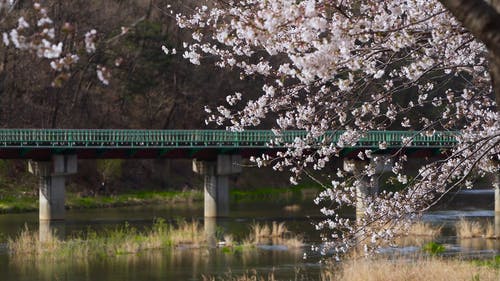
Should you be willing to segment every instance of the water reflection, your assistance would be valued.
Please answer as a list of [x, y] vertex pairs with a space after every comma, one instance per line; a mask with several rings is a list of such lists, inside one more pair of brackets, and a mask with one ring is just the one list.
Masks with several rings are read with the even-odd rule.
[[458, 239], [458, 244], [460, 247], [461, 251], [466, 252], [489, 251], [494, 253], [495, 250], [500, 251], [500, 240], [496, 239], [473, 238], [467, 238], [465, 239]]
[[[274, 267], [284, 267], [290, 269], [302, 267], [302, 254], [301, 250], [293, 251], [272, 251], [256, 248], [237, 251], [225, 251], [219, 248], [210, 249], [185, 249], [143, 252], [137, 255], [123, 255], [109, 258], [79, 259], [56, 260], [48, 258], [35, 258], [13, 259], [9, 261], [9, 269], [2, 280], [118, 280], [200, 280], [202, 275], [211, 276], [221, 276], [230, 271], [234, 273], [241, 273], [251, 269], [259, 269], [259, 272], [272, 272]], [[286, 278], [292, 276], [294, 271], [292, 269], [289, 273], [281, 272], [277, 275]]]
[[430, 242], [435, 240], [436, 239], [430, 236], [421, 236], [409, 235], [411, 236], [398, 237], [395, 242], [395, 244], [399, 247], [408, 247], [415, 246], [420, 248], [426, 244]]
[[[25, 280], [76, 280], [80, 281], [97, 280], [202, 280], [202, 276], [223, 276], [230, 270], [234, 276], [255, 269], [262, 274], [273, 272], [276, 279], [294, 280], [298, 269], [316, 280], [321, 267], [316, 263], [321, 257], [309, 251], [309, 244], [322, 241], [312, 225], [317, 214], [317, 207], [306, 204], [300, 204], [300, 212], [284, 212], [283, 207], [275, 203], [255, 203], [233, 206], [231, 216], [222, 220], [208, 219], [204, 221], [204, 232], [211, 240], [211, 247], [200, 249], [181, 248], [142, 252], [138, 254], [80, 259], [53, 260], [49, 258], [16, 258], [9, 256], [0, 243], [0, 272], [2, 281]], [[203, 218], [203, 206], [187, 206], [180, 203], [169, 206], [155, 206], [102, 210], [69, 210], [66, 225], [48, 224], [39, 224], [40, 235], [54, 232], [62, 237], [85, 231], [88, 227], [98, 232], [101, 228], [112, 228], [127, 221], [134, 227], [150, 227], [154, 218], [162, 217], [171, 222], [180, 217], [188, 221], [193, 220], [201, 222]], [[470, 253], [492, 255], [500, 252], [500, 241], [479, 239], [457, 239], [454, 224], [462, 217], [471, 217], [475, 219], [492, 220], [493, 211], [477, 210], [479, 211], [439, 211], [424, 216], [424, 220], [440, 225], [444, 223], [449, 226], [444, 230], [444, 237], [438, 238], [437, 242], [444, 244], [448, 250], [465, 254]], [[256, 222], [269, 224], [273, 221], [284, 222], [292, 233], [304, 234], [306, 246], [293, 249], [285, 246], [282, 240], [270, 238], [261, 239], [256, 247], [224, 247], [215, 243], [223, 238], [223, 234], [232, 234], [235, 240], [241, 241], [249, 235], [251, 224]], [[0, 231], [7, 236], [13, 237], [23, 228], [26, 220], [30, 229], [37, 228], [38, 216], [34, 214], [0, 215]], [[398, 249], [398, 253], [419, 252], [422, 246], [434, 239], [422, 236], [404, 238], [399, 242], [400, 248], [384, 248], [381, 252], [393, 253]], [[306, 252], [309, 259], [302, 259]]]
[[217, 239], [216, 235], [217, 229], [217, 219], [215, 218], [211, 218], [205, 217], [204, 220], [204, 231], [206, 236], [206, 240], [209, 247], [215, 247], [217, 244]]

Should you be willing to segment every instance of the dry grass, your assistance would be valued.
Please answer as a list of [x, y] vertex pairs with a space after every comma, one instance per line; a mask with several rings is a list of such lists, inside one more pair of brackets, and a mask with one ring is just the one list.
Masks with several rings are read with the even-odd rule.
[[262, 238], [266, 238], [283, 237], [288, 231], [287, 227], [286, 227], [284, 222], [281, 223], [273, 222], [271, 226], [267, 225], [268, 224], [253, 223], [250, 227], [251, 231], [251, 235], [252, 237], [257, 239]]
[[15, 257], [22, 257], [26, 256], [40, 257], [65, 258], [72, 257], [85, 258], [91, 256], [113, 256], [131, 253], [135, 253], [150, 249], [157, 249], [174, 246], [182, 244], [187, 244], [198, 246], [205, 241], [205, 236], [203, 231], [198, 222], [180, 222], [178, 226], [174, 227], [166, 223], [162, 220], [157, 220], [150, 230], [140, 231], [128, 225], [119, 228], [107, 230], [102, 233], [98, 233], [91, 231], [63, 241], [58, 239], [54, 236], [50, 236], [42, 241], [40, 241], [38, 232], [31, 232], [27, 228], [22, 231], [16, 239], [9, 239], [8, 244], [9, 253]]
[[207, 276], [203, 275], [202, 278], [203, 281], [214, 281], [218, 280], [223, 281], [276, 281], [279, 279], [276, 279], [273, 273], [270, 273], [266, 275], [260, 275], [256, 270], [252, 270], [252, 271], [242, 274], [244, 275], [236, 276], [232, 276], [231, 273], [226, 274], [226, 276], [221, 278], [217, 278], [213, 276]]
[[456, 233], [459, 238], [484, 238], [493, 239], [497, 238], [495, 235], [494, 225], [491, 223], [483, 224], [477, 221], [466, 220], [462, 218], [457, 222], [456, 227]]
[[[69, 258], [85, 258], [93, 256], [113, 256], [139, 252], [152, 249], [158, 249], [180, 245], [189, 245], [193, 247], [205, 246], [207, 238], [202, 226], [196, 221], [189, 222], [181, 221], [175, 226], [166, 223], [162, 220], [157, 220], [149, 230], [141, 231], [127, 224], [119, 228], [111, 229], [98, 233], [91, 231], [77, 235], [66, 240], [60, 240], [55, 236], [48, 237], [40, 242], [38, 232], [33, 232], [25, 229], [14, 239], [8, 241], [9, 252], [14, 258], [28, 256], [34, 257]], [[242, 241], [241, 246], [251, 248], [258, 244], [264, 244], [271, 243], [277, 245], [284, 245], [290, 248], [301, 248], [304, 244], [301, 237], [290, 234], [284, 223], [274, 222], [270, 225], [256, 223], [252, 225], [249, 237]], [[231, 235], [224, 235], [224, 245], [230, 247], [236, 244]]]
[[291, 204], [293, 205], [288, 205], [283, 208], [284, 211], [289, 212], [299, 212], [301, 210], [301, 206], [297, 204]]
[[249, 248], [253, 248], [257, 243], [255, 242], [255, 238], [254, 240], [251, 236], [248, 237], [243, 239], [240, 245], [245, 249]]
[[[372, 260], [366, 259], [347, 260], [343, 263], [334, 265], [329, 268], [322, 271], [319, 280], [324, 281], [432, 281], [497, 281], [500, 273], [499, 270], [492, 267], [475, 265], [471, 262], [455, 260], [445, 260], [436, 258], [424, 259], [419, 259], [410, 261], [404, 258], [395, 260], [379, 259]], [[203, 276], [203, 281], [213, 281], [217, 280], [226, 281], [273, 281], [282, 280], [275, 277], [273, 273], [263, 274], [259, 274], [256, 270], [252, 270], [244, 274], [235, 276], [229, 273], [222, 277]], [[292, 280], [303, 280], [298, 275]]]
[[280, 239], [283, 241], [277, 243], [282, 244], [286, 246], [290, 249], [292, 248], [295, 249], [300, 248], [304, 246], [304, 242], [302, 238], [298, 236], [294, 236], [296, 237], [285, 238], [287, 239]]
[[457, 222], [456, 227], [456, 232], [458, 237], [461, 238], [469, 238], [482, 237], [484, 232], [483, 227], [478, 221], [469, 221], [462, 218]]
[[57, 239], [56, 235], [48, 235], [43, 242], [39, 242], [39, 232], [30, 232], [27, 226], [22, 230], [17, 239], [8, 239], [8, 248], [10, 252], [19, 254], [26, 253], [38, 252], [43, 251], [53, 251], [61, 247], [61, 240]]
[[284, 222], [281, 223], [273, 222], [271, 226], [266, 224], [254, 223], [250, 226], [251, 231], [249, 237], [243, 240], [242, 246], [246, 246], [260, 244], [266, 244], [271, 243], [275, 245], [284, 245], [290, 248], [301, 248], [304, 244], [302, 237], [295, 235], [291, 234]]
[[230, 234], [226, 234], [223, 236], [224, 240], [224, 245], [228, 247], [230, 247], [234, 246], [234, 239], [232, 235]]
[[442, 230], [442, 226], [434, 226], [429, 223], [427, 223], [419, 221], [419, 222], [412, 224], [408, 230], [407, 235], [412, 236], [423, 236], [436, 237], [440, 235]]
[[495, 227], [493, 223], [490, 223], [485, 226], [485, 233], [484, 238], [490, 239], [494, 239], [497, 238], [495, 234]]
[[198, 221], [193, 221], [189, 222], [185, 221], [181, 221], [177, 228], [173, 229], [169, 232], [170, 236], [170, 239], [174, 245], [185, 244], [191, 244], [196, 246], [200, 246], [206, 239], [204, 232], [202, 227]]
[[280, 223], [273, 221], [272, 226], [272, 228], [270, 236], [273, 237], [282, 237], [286, 232], [287, 234], [288, 230], [284, 222]]
[[271, 235], [271, 230], [269, 226], [266, 224], [254, 223], [250, 226], [251, 232], [251, 234], [250, 235], [257, 240], [260, 238], [269, 238]]
[[322, 274], [321, 281], [399, 281], [403, 280], [410, 281], [425, 281], [429, 280], [436, 281], [462, 281], [480, 280], [483, 281], [497, 281], [500, 273], [498, 270], [492, 268], [476, 266], [469, 262], [453, 260], [435, 259], [423, 259], [410, 262], [406, 260], [386, 260], [382, 259], [374, 260], [363, 259], [345, 262], [340, 269], [325, 270]]

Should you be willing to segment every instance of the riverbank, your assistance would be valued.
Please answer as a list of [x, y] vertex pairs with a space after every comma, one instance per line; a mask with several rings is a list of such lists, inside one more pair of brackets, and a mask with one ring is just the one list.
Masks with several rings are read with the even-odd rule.
[[299, 185], [295, 186], [292, 186], [288, 188], [271, 188], [273, 187], [266, 188], [244, 189], [243, 190], [237, 189], [230, 190], [231, 198], [234, 202], [243, 203], [249, 203], [257, 201], [268, 201], [290, 203], [296, 203], [300, 202], [304, 200], [308, 200], [312, 201], [318, 194], [321, 189], [321, 186], [311, 185]]
[[[183, 191], [172, 190], [170, 191], [160, 190], [141, 190], [123, 191], [115, 195], [98, 195], [86, 196], [70, 191], [66, 191], [66, 201], [65, 205], [67, 209], [77, 209], [108, 208], [128, 206], [135, 206], [151, 204], [168, 204], [177, 203], [200, 202], [203, 200], [203, 191], [191, 189]], [[314, 187], [304, 185], [287, 188], [268, 188], [248, 189], [244, 190], [234, 189], [230, 191], [231, 201], [240, 203], [266, 200], [270, 200], [274, 202], [287, 202], [291, 204], [299, 202], [305, 199], [313, 200], [319, 189]], [[13, 213], [33, 212], [38, 210], [38, 193], [24, 189], [0, 189], [0, 214]]]
[[[65, 205], [67, 209], [111, 208], [116, 207], [131, 206], [151, 204], [165, 204], [195, 202], [204, 200], [202, 191], [193, 190], [181, 191], [167, 191], [141, 190], [139, 191], [128, 191], [115, 195], [105, 196], [107, 195], [82, 196], [73, 192], [67, 192]], [[0, 195], [0, 213], [17, 213], [38, 211], [38, 195], [25, 191], [3, 191]]]

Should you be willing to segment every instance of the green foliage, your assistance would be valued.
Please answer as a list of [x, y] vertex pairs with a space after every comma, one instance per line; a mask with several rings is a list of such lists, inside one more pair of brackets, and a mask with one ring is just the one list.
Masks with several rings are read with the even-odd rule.
[[68, 193], [66, 204], [69, 208], [89, 208], [112, 207], [136, 205], [149, 204], [178, 202], [199, 201], [203, 200], [203, 194], [199, 191], [160, 191], [143, 190], [139, 191], [134, 191], [112, 196], [82, 197], [72, 193]]
[[101, 160], [97, 160], [97, 166], [98, 172], [102, 175], [105, 180], [111, 180], [119, 177], [122, 173], [122, 165], [124, 161], [123, 159], [105, 159]]
[[[203, 200], [203, 193], [200, 191], [159, 191], [144, 190], [125, 193], [113, 196], [101, 196], [83, 197], [71, 192], [66, 193], [66, 206], [69, 208], [83, 209], [90, 208], [101, 208], [125, 206], [149, 204], [168, 203], [178, 202], [199, 201]], [[34, 211], [38, 210], [38, 198], [37, 194], [15, 189], [0, 189], [0, 213], [14, 213]]]
[[474, 264], [478, 266], [483, 266], [494, 269], [500, 270], [500, 255], [498, 255], [491, 259], [481, 260], [474, 260], [473, 263]]
[[443, 245], [433, 241], [428, 243], [423, 246], [423, 251], [433, 256], [442, 254], [446, 249]]
[[250, 202], [266, 200], [278, 201], [287, 202], [298, 202], [304, 200], [302, 191], [306, 189], [317, 190], [321, 187], [310, 185], [299, 185], [288, 188], [262, 188], [247, 190], [231, 190], [230, 194], [233, 200], [237, 202]]
[[4, 190], [4, 191], [0, 193], [0, 213], [16, 213], [34, 211], [38, 209], [38, 197], [34, 196], [30, 194], [15, 190], [9, 191]]

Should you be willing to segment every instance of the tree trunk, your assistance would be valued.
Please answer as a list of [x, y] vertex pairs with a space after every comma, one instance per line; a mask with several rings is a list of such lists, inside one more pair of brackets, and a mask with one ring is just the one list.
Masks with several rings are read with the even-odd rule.
[[489, 51], [490, 55], [490, 71], [495, 98], [497, 105], [497, 111], [500, 110], [500, 106], [498, 105], [500, 102], [500, 14], [496, 11], [500, 11], [500, 0], [491, 0], [489, 5], [485, 0], [439, 0], [476, 38], [485, 44]]

